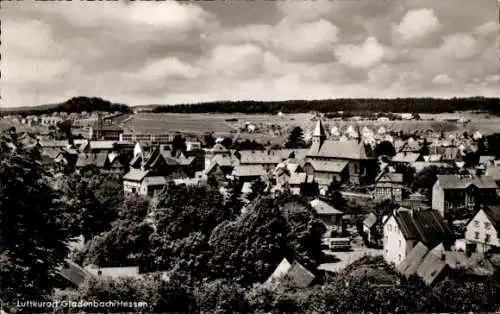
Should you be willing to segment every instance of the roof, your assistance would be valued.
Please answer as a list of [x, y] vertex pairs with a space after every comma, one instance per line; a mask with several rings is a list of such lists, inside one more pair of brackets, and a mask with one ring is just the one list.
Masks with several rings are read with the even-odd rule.
[[94, 165], [100, 168], [104, 167], [108, 157], [108, 153], [106, 152], [100, 152], [96, 153], [80, 153], [78, 154], [78, 158], [76, 163], [76, 167], [79, 168], [91, 165]]
[[150, 171], [146, 170], [131, 168], [129, 172], [128, 173], [124, 175], [123, 180], [129, 181], [140, 182], [146, 177], [149, 172]]
[[380, 178], [376, 181], [379, 182], [389, 182], [402, 183], [403, 181], [403, 175], [404, 174], [400, 173], [387, 172], [380, 176]]
[[225, 152], [229, 152], [229, 150], [221, 144], [220, 143], [216, 143], [210, 150], [210, 151], [215, 153], [216, 152], [220, 153]]
[[246, 194], [251, 193], [252, 191], [252, 183], [250, 182], [244, 182], [242, 186], [241, 193]]
[[316, 211], [319, 215], [342, 215], [343, 213], [342, 211], [338, 210], [332, 206], [321, 200], [317, 198], [310, 202], [310, 204]]
[[165, 177], [161, 176], [149, 176], [151, 177], [147, 177], [146, 184], [149, 186], [167, 185], [167, 181]]
[[489, 165], [488, 166], [486, 170], [485, 175], [488, 176], [492, 177], [495, 181], [500, 181], [500, 168], [499, 166], [495, 166]]
[[412, 211], [402, 208], [393, 215], [405, 239], [410, 240], [421, 240], [430, 250], [442, 242], [451, 242], [454, 238], [452, 232], [438, 211], [434, 210], [416, 210]]
[[319, 118], [314, 129], [313, 134], [312, 136], [321, 137], [325, 137], [326, 135], [326, 133], [322, 122]]
[[407, 152], [398, 152], [392, 159], [392, 161], [395, 162], [411, 163], [416, 162], [420, 155], [419, 153]]
[[254, 150], [252, 151], [240, 151], [240, 164], [277, 164], [282, 160], [282, 155], [273, 150], [269, 151]]
[[433, 254], [427, 254], [418, 268], [416, 274], [422, 279], [424, 283], [428, 285], [432, 285], [432, 284], [447, 266], [445, 262], [439, 257]]
[[398, 265], [397, 270], [402, 274], [406, 276], [410, 276], [416, 274], [417, 270], [427, 254], [429, 253], [429, 249], [422, 242], [418, 242], [417, 244], [410, 252], [400, 264]]
[[292, 185], [297, 185], [303, 183], [305, 183], [307, 180], [307, 174], [305, 173], [292, 173], [289, 178], [288, 183]]
[[232, 175], [235, 176], [241, 177], [250, 176], [250, 177], [257, 176], [265, 176], [266, 172], [264, 168], [260, 165], [237, 165], [233, 170]]
[[282, 280], [286, 278], [290, 279], [296, 286], [304, 288], [310, 285], [315, 278], [314, 274], [313, 274], [295, 260], [291, 265], [285, 257], [270, 277], [266, 280], [265, 285], [272, 287], [279, 283]]
[[143, 276], [139, 275], [139, 267], [112, 267], [100, 268], [93, 266], [86, 266], [84, 269], [95, 276], [99, 276], [112, 278], [116, 279], [117, 278], [140, 278]]
[[480, 164], [486, 164], [490, 163], [495, 160], [495, 156], [480, 156], [479, 161]]
[[188, 186], [194, 185], [198, 185], [200, 183], [200, 179], [196, 178], [184, 178], [180, 179], [174, 179], [173, 181], [175, 185], [179, 185], [184, 184]]
[[499, 230], [500, 224], [500, 206], [485, 206], [487, 207], [483, 207], [482, 209], [487, 216], [495, 227], [495, 229]]
[[310, 160], [306, 163], [308, 163], [312, 166], [315, 171], [324, 172], [339, 173], [343, 171], [348, 164], [348, 161], [322, 161]]
[[369, 213], [365, 218], [363, 221], [363, 225], [369, 228], [371, 228], [376, 224], [377, 220], [378, 220], [376, 215], [373, 213]]
[[233, 159], [229, 156], [219, 155], [217, 155], [212, 158], [212, 162], [216, 163], [217, 164], [222, 167], [228, 167], [233, 166]]
[[325, 140], [321, 146], [312, 145], [307, 155], [309, 156], [334, 158], [341, 159], [349, 159], [356, 160], [367, 159], [366, 149], [363, 143], [359, 143], [356, 141], [347, 141]]
[[76, 286], [79, 286], [85, 282], [89, 278], [95, 276], [90, 272], [79, 265], [68, 259], [65, 259], [62, 266], [58, 269], [58, 273], [64, 278], [71, 282]]
[[427, 157], [429, 157], [428, 161], [431, 162], [436, 162], [441, 161], [442, 157], [440, 154], [432, 154]]
[[463, 189], [467, 188], [471, 185], [474, 185], [479, 188], [484, 189], [497, 189], [498, 187], [493, 177], [489, 176], [470, 176], [448, 175], [437, 175], [437, 181], [443, 189]]

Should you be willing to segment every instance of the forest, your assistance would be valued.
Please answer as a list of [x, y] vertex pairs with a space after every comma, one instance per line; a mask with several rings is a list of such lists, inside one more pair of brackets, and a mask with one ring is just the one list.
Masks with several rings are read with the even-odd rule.
[[406, 98], [384, 99], [340, 99], [272, 101], [268, 102], [260, 101], [225, 101], [191, 104], [181, 104], [173, 106], [169, 105], [158, 105], [153, 112], [162, 113], [239, 113], [244, 113], [251, 114], [264, 113], [277, 114], [278, 112], [289, 113], [303, 113], [313, 111], [324, 113], [343, 111], [355, 113], [366, 112], [399, 112], [422, 113], [441, 113], [472, 110], [479, 111], [485, 111], [497, 114], [500, 112], [500, 102], [499, 98], [473, 97], [475, 98], [454, 98], [448, 99], [426, 98]]

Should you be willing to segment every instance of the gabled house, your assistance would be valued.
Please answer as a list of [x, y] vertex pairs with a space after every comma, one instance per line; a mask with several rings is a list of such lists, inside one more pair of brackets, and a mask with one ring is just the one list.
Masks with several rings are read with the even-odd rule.
[[487, 252], [491, 249], [500, 247], [499, 230], [500, 232], [500, 207], [496, 206], [482, 206], [476, 213], [467, 225], [465, 235], [466, 243], [475, 247], [475, 250], [481, 253]]
[[285, 257], [270, 277], [268, 278], [264, 284], [267, 288], [272, 289], [276, 288], [284, 280], [288, 280], [288, 282], [299, 288], [305, 288], [309, 286], [315, 279], [315, 275], [299, 263], [296, 261], [290, 263]]
[[159, 147], [155, 147], [151, 152], [147, 153], [139, 152], [131, 162], [129, 172], [123, 177], [124, 191], [126, 193], [135, 193], [143, 195], [153, 195], [155, 191], [163, 189], [166, 183], [166, 175], [169, 174], [166, 161], [160, 152]]
[[266, 151], [258, 150], [245, 151], [239, 151], [240, 156], [239, 159], [239, 165], [258, 165], [263, 167], [267, 172], [273, 169], [282, 161], [282, 157], [280, 153], [275, 150], [264, 150]]
[[335, 208], [329, 204], [317, 198], [310, 202], [311, 207], [315, 210], [319, 217], [323, 222], [326, 226], [334, 229], [339, 232], [342, 232], [343, 226], [343, 222], [342, 218], [344, 214], [343, 212]]
[[446, 258], [445, 254], [435, 250], [430, 250], [426, 245], [419, 241], [418, 243], [398, 266], [397, 269], [401, 274], [407, 277], [414, 275], [420, 277], [425, 284], [430, 286], [431, 285], [440, 279], [444, 278], [451, 268], [450, 268], [446, 262]]
[[316, 160], [310, 160], [304, 163], [304, 171], [310, 176], [314, 176], [318, 184], [321, 189], [327, 189], [333, 180], [342, 183], [348, 181], [349, 175], [348, 168], [349, 162], [340, 160], [326, 160], [322, 161]]
[[[308, 162], [338, 162], [339, 164], [334, 166], [337, 173], [342, 173], [343, 169], [342, 165], [346, 164], [347, 172], [347, 180], [354, 184], [359, 184], [361, 180], [366, 174], [366, 169], [370, 166], [372, 159], [367, 156], [365, 145], [359, 141], [339, 141], [328, 139], [321, 120], [318, 120], [312, 136], [312, 144], [306, 157]], [[315, 165], [318, 169], [322, 168], [322, 170], [316, 170], [313, 165], [315, 177], [321, 177], [328, 179], [330, 175], [329, 172], [323, 171], [328, 169]], [[323, 185], [329, 185], [324, 182], [323, 182]], [[325, 172], [328, 174], [326, 177]]]
[[440, 245], [443, 251], [449, 249], [455, 240], [452, 232], [440, 214], [434, 210], [409, 210], [404, 208], [400, 208], [392, 213], [384, 220], [383, 229], [383, 252], [384, 258], [388, 263], [392, 263], [398, 266], [411, 252], [418, 242], [422, 242], [428, 249], [432, 250]]
[[255, 180], [260, 177], [260, 178], [264, 178], [267, 174], [267, 173], [263, 167], [259, 165], [239, 165], [234, 168], [232, 175], [234, 177], [242, 182], [250, 182]]
[[420, 156], [420, 153], [410, 152], [399, 152], [394, 156], [392, 157], [391, 161], [392, 163], [401, 164], [411, 164], [419, 160]]
[[455, 175], [438, 175], [437, 180], [432, 189], [432, 208], [439, 211], [446, 218], [450, 211], [460, 209], [471, 210], [481, 201], [487, 201], [496, 197], [496, 193], [498, 186], [492, 177], [486, 176], [475, 176], [469, 175], [465, 176]]
[[373, 193], [374, 199], [379, 200], [391, 199], [395, 201], [401, 202], [403, 198], [402, 194], [403, 188], [403, 177], [402, 173], [386, 172], [377, 178], [375, 184]]
[[300, 196], [302, 187], [312, 186], [315, 182], [315, 180], [314, 176], [309, 175], [306, 173], [300, 172], [302, 173], [292, 173], [289, 179], [288, 184], [292, 193]]

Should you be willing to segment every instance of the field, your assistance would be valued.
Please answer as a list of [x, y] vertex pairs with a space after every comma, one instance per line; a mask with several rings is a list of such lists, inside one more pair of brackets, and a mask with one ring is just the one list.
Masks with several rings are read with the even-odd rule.
[[[274, 142], [278, 143], [283, 141], [291, 127], [300, 126], [306, 134], [311, 132], [315, 123], [311, 114], [286, 114], [282, 116], [261, 114], [257, 115], [239, 114], [164, 114], [140, 113], [131, 116], [120, 123], [127, 131], [159, 133], [164, 132], [179, 132], [194, 135], [201, 135], [207, 132], [213, 132], [219, 136], [234, 135], [246, 121], [255, 124], [261, 129], [266, 129], [262, 126], [279, 125], [283, 131], [281, 136], [270, 135], [268, 131], [250, 134], [241, 132], [240, 138], [247, 138]], [[478, 130], [483, 134], [488, 134], [500, 132], [500, 117], [491, 116], [486, 114], [476, 114], [468, 112], [452, 114], [421, 115], [422, 120], [380, 122], [376, 121], [336, 121], [327, 119], [323, 120], [328, 128], [334, 126], [341, 128], [351, 125], [359, 124], [361, 127], [366, 126], [377, 128], [383, 125], [387, 130], [410, 132], [418, 130], [428, 130], [443, 131], [451, 133], [462, 133], [466, 131], [470, 133]], [[467, 124], [448, 122], [442, 120], [457, 117], [471, 120]]]

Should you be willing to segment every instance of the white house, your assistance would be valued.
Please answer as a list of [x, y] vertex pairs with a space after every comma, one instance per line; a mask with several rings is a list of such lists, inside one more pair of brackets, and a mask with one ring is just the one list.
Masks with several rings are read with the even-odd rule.
[[440, 214], [434, 210], [411, 210], [404, 208], [400, 208], [384, 219], [383, 230], [383, 255], [385, 260], [389, 263], [398, 266], [414, 248], [418, 242], [422, 242], [431, 250], [443, 243], [443, 249], [449, 248], [454, 242], [454, 238], [450, 229]]
[[500, 207], [482, 207], [477, 212], [467, 225], [465, 235], [466, 244], [472, 244], [478, 252], [483, 253], [491, 249], [500, 247], [500, 241], [498, 237], [498, 232], [500, 224]]

